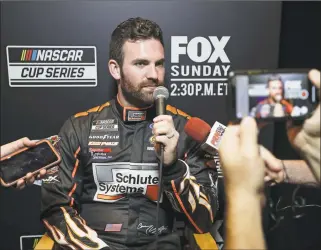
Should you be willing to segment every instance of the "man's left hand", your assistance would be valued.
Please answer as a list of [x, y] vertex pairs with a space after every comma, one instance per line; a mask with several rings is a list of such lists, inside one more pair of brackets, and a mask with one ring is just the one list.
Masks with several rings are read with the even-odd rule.
[[177, 146], [179, 137], [179, 133], [176, 131], [172, 117], [173, 116], [167, 115], [162, 115], [155, 117], [153, 121], [154, 122], [153, 129], [152, 131], [155, 137], [155, 141], [164, 145], [164, 166], [168, 166], [174, 163], [177, 159]]

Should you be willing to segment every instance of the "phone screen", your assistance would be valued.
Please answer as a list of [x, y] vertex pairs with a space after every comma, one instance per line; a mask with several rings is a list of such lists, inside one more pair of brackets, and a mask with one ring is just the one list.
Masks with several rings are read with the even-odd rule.
[[245, 75], [235, 75], [234, 79], [235, 87], [236, 110], [235, 110], [237, 119], [241, 119], [246, 116], [250, 116], [261, 119], [270, 118], [284, 117], [288, 116], [293, 117], [303, 117], [314, 111], [316, 100], [316, 89], [309, 81], [307, 73], [281, 73], [277, 74], [273, 73], [265, 73], [267, 74]]
[[1, 177], [6, 183], [10, 183], [25, 176], [27, 173], [36, 171], [41, 168], [50, 164], [58, 160], [57, 155], [53, 151], [46, 141], [35, 146], [10, 157], [0, 162], [0, 171]]

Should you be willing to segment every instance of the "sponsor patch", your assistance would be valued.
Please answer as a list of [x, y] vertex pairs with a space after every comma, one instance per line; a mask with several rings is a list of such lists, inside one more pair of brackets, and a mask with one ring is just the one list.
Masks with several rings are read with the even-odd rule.
[[94, 131], [118, 131], [118, 124], [109, 124], [107, 125], [92, 125], [92, 126], [91, 130]]
[[109, 153], [113, 152], [111, 148], [89, 148], [89, 152], [91, 153], [93, 159], [96, 160], [103, 160], [112, 159], [112, 157]]
[[91, 140], [119, 140], [119, 134], [117, 133], [118, 134], [114, 133], [116, 134], [112, 133], [114, 134], [105, 134], [101, 135], [97, 134], [98, 135], [94, 134], [90, 135], [89, 138]]
[[58, 183], [60, 182], [58, 178], [58, 175], [49, 175], [51, 176], [47, 176], [47, 177], [42, 179], [42, 183], [48, 183], [46, 184], [51, 183]]
[[105, 120], [95, 120], [93, 121], [93, 125], [101, 125], [114, 124], [118, 122], [114, 119], [107, 119]]
[[139, 110], [135, 111], [129, 110], [127, 114], [127, 117], [128, 121], [141, 121], [146, 120], [146, 115], [147, 113], [148, 112]]
[[92, 153], [93, 160], [94, 159], [99, 159], [101, 160], [112, 159], [112, 156], [107, 153], [101, 152], [96, 152]]
[[60, 181], [59, 174], [58, 176], [59, 166], [55, 166], [49, 169], [47, 169], [46, 174], [44, 177], [44, 178], [41, 179], [41, 183], [47, 183], [45, 184], [55, 183], [59, 183]]
[[89, 141], [88, 145], [91, 146], [116, 146], [120, 143], [118, 142], [104, 142], [106, 141], [101, 142], [93, 141]]
[[108, 232], [120, 232], [122, 228], [122, 224], [107, 224], [105, 228], [105, 231]]
[[112, 152], [112, 149], [110, 148], [89, 148], [89, 152], [101, 152], [108, 153]]
[[141, 193], [153, 201], [157, 201], [159, 176], [158, 165], [157, 163], [144, 163], [114, 162], [112, 163], [93, 163], [93, 174], [97, 189], [94, 199], [95, 201], [106, 202], [115, 202], [126, 197], [127, 194]]
[[94, 131], [102, 132], [103, 131], [118, 131], [118, 121], [115, 119], [107, 119], [105, 120], [94, 120], [92, 123], [92, 125], [91, 130]]

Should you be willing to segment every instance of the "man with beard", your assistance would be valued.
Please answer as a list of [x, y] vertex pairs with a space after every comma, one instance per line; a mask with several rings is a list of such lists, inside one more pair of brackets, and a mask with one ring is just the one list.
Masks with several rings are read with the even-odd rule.
[[[190, 117], [185, 113], [167, 104], [165, 115], [156, 116], [153, 94], [156, 87], [164, 85], [165, 67], [164, 49], [162, 31], [156, 23], [142, 18], [131, 18], [119, 25], [112, 33], [110, 49], [109, 71], [117, 82], [118, 90], [117, 98], [109, 101], [102, 105], [77, 114], [66, 121], [60, 132], [60, 151], [63, 160], [52, 182], [44, 183], [42, 187], [42, 219], [50, 236], [55, 242], [55, 248], [80, 249], [156, 249], [155, 234], [159, 235], [157, 245], [158, 249], [180, 249], [180, 241], [178, 236], [173, 230], [174, 215], [183, 216], [191, 230], [197, 234], [209, 233], [217, 209], [216, 172], [206, 166], [206, 161], [197, 149], [198, 145], [185, 135], [184, 126]], [[158, 142], [164, 144], [163, 192], [161, 196], [159, 214], [156, 213], [159, 172], [159, 158], [154, 149]]]
[[256, 117], [256, 118], [279, 117], [287, 116], [291, 115], [293, 109], [293, 105], [288, 102], [284, 99], [284, 85], [282, 80], [280, 76], [276, 75], [271, 75], [268, 79], [267, 87], [269, 92], [269, 97], [263, 100], [264, 101], [259, 102], [257, 106], [252, 109], [251, 115]]

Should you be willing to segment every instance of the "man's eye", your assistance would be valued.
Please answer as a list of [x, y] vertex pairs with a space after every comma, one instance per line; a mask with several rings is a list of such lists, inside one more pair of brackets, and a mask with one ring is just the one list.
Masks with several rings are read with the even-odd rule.
[[164, 66], [164, 62], [160, 62], [155, 65], [158, 67], [163, 67]]
[[138, 66], [143, 66], [147, 64], [143, 62], [142, 62], [136, 62], [135, 65]]

